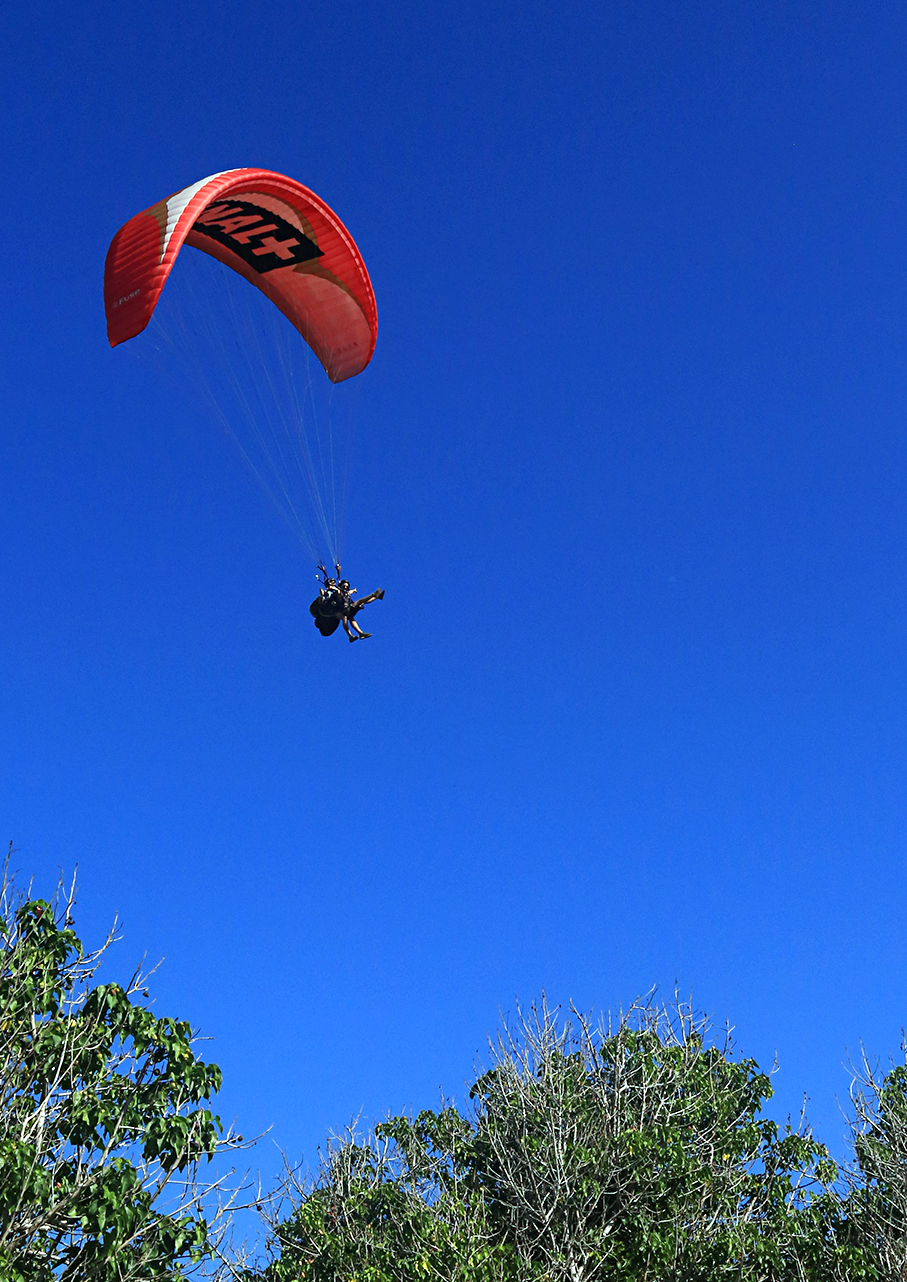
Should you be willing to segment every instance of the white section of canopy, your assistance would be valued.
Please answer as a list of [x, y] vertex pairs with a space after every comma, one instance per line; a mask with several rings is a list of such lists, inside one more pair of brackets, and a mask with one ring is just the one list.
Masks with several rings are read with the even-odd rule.
[[182, 214], [191, 200], [206, 184], [227, 173], [236, 172], [231, 170], [213, 174], [187, 187], [169, 198], [167, 202], [167, 220], [160, 259], [162, 263], [171, 238]]

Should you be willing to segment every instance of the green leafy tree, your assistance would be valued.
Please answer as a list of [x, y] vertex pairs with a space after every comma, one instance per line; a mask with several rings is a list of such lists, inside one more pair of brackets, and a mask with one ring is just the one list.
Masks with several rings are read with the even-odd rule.
[[271, 1261], [260, 1275], [273, 1282], [414, 1282], [418, 1279], [459, 1279], [463, 1282], [619, 1282], [705, 1282], [721, 1278], [773, 1282], [873, 1277], [859, 1246], [847, 1236], [837, 1168], [804, 1124], [782, 1129], [761, 1114], [772, 1083], [753, 1061], [736, 1057], [729, 1033], [719, 1037], [687, 1008], [639, 1004], [613, 1025], [594, 1025], [575, 1012], [565, 1021], [542, 1003], [501, 1033], [491, 1048], [491, 1064], [473, 1083], [468, 1113], [451, 1107], [387, 1121], [370, 1137], [347, 1136], [330, 1147], [317, 1174], [305, 1184], [289, 1179], [269, 1213]]
[[183, 1277], [185, 1269], [212, 1253], [224, 1208], [203, 1211], [215, 1183], [203, 1188], [198, 1181], [199, 1163], [240, 1142], [206, 1105], [222, 1084], [219, 1068], [196, 1057], [188, 1024], [153, 1014], [135, 999], [149, 996], [138, 971], [126, 985], [91, 982], [116, 934], [88, 953], [72, 928], [73, 890], [47, 901], [16, 892], [6, 861], [0, 893], [0, 1279], [4, 1282], [112, 1282]]
[[861, 1245], [864, 1260], [871, 1261], [872, 1277], [884, 1282], [903, 1282], [907, 1277], [907, 1062], [892, 1064], [886, 1073], [864, 1053], [854, 1072], [851, 1096], [854, 1107], [850, 1119], [855, 1161], [847, 1173], [850, 1188], [843, 1231], [848, 1239]]

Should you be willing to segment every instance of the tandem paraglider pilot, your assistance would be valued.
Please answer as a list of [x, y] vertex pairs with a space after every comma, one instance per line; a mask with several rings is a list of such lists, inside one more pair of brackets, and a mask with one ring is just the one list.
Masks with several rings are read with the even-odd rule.
[[318, 595], [309, 608], [316, 627], [323, 636], [330, 636], [342, 624], [350, 642], [369, 638], [372, 634], [363, 631], [356, 621], [356, 614], [366, 605], [376, 600], [383, 600], [385, 593], [384, 589], [379, 589], [358, 600], [354, 600], [356, 589], [352, 589], [348, 580], [341, 578], [341, 568], [339, 564], [335, 566], [336, 577], [329, 576], [324, 565], [318, 566], [324, 579]]

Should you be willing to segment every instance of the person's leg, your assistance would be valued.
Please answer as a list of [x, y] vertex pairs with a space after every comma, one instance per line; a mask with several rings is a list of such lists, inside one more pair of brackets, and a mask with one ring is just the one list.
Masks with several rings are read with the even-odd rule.
[[349, 622], [346, 616], [343, 616], [341, 621], [345, 632], [351, 642], [355, 641], [356, 637], [351, 631]]
[[362, 601], [353, 603], [346, 616], [360, 638], [367, 638], [372, 635], [363, 631], [356, 620], [357, 613], [364, 603]]
[[378, 589], [356, 602], [357, 607], [363, 606], [377, 600], [383, 599], [385, 593], [384, 589]]

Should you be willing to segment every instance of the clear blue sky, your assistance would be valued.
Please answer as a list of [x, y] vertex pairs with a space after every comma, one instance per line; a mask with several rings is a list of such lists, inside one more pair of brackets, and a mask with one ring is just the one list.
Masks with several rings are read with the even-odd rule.
[[[248, 1134], [267, 1127], [292, 1158], [310, 1158], [328, 1129], [458, 1092], [499, 1013], [536, 996], [612, 1008], [657, 983], [736, 1023], [742, 1048], [767, 1065], [778, 1052], [778, 1112], [796, 1108], [804, 1090], [822, 1135], [837, 1147], [847, 1050], [894, 1051], [907, 1016], [905, 994], [907, 294], [904, 79], [907, 13], [902, 6], [798, 3], [420, 4], [36, 3], [6, 8], [0, 24], [6, 243], [2, 272], [0, 831], [42, 890], [78, 862], [82, 934], [96, 940], [116, 912], [125, 926], [119, 966], [167, 957], [154, 985], [158, 1009], [193, 1020], [226, 1073], [221, 1106]], [[131, 214], [212, 171], [265, 165], [306, 182], [343, 216], [368, 262], [380, 309], [377, 355], [359, 382], [345, 562], [359, 588], [387, 587], [368, 646], [321, 640], [307, 615], [312, 573], [212, 423], [106, 342], [100, 283], [108, 240]]]

